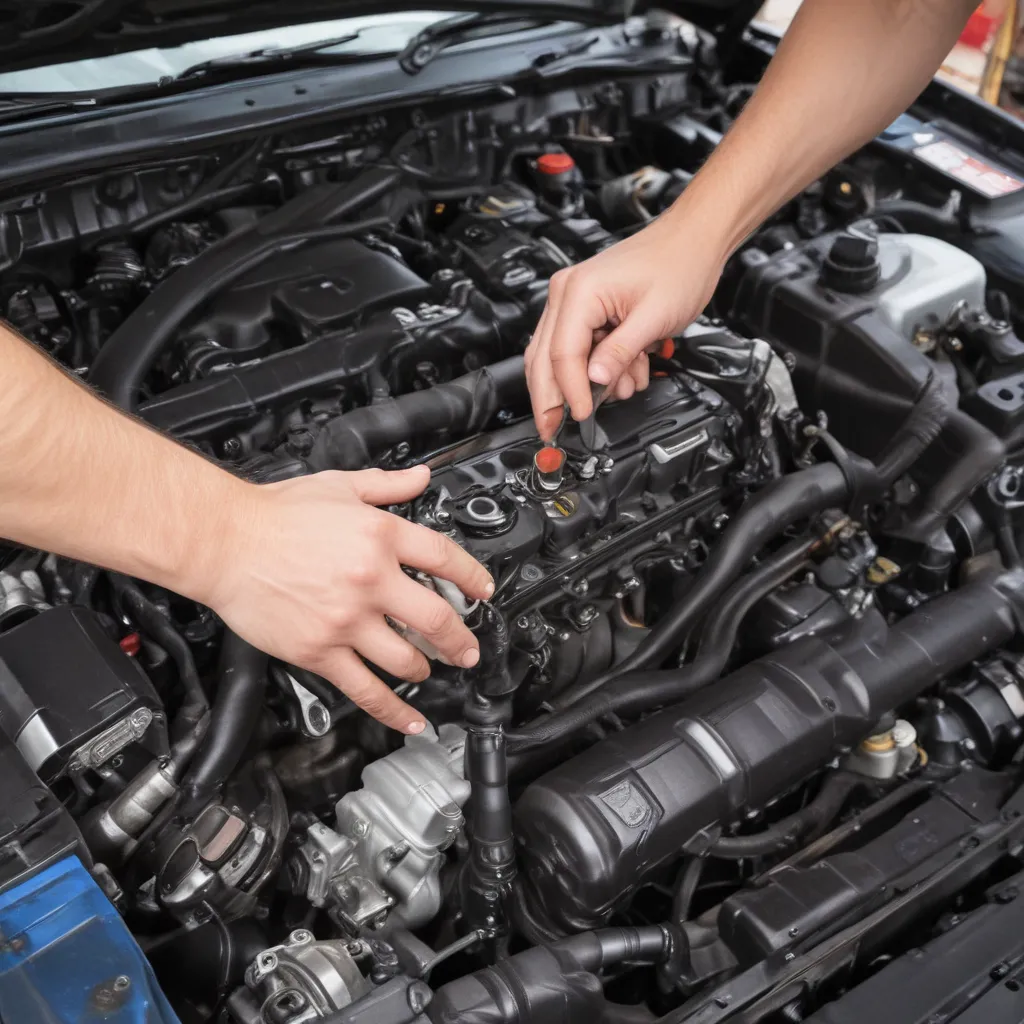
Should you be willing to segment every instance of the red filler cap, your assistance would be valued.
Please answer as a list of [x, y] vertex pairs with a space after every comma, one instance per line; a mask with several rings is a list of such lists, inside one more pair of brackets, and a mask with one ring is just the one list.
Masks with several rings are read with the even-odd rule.
[[537, 158], [536, 165], [539, 172], [549, 175], [558, 175], [572, 170], [575, 166], [574, 160], [569, 154], [562, 152], [543, 153]]
[[563, 450], [554, 446], [544, 446], [535, 454], [534, 461], [537, 471], [545, 476], [557, 473], [562, 469], [565, 459], [565, 454]]
[[675, 344], [672, 338], [663, 340], [658, 351], [658, 355], [663, 359], [670, 359], [674, 356], [675, 350]]

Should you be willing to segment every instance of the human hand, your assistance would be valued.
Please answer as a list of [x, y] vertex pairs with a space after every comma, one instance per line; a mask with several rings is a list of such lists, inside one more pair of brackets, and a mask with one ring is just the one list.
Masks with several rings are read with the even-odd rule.
[[645, 229], [576, 266], [559, 271], [552, 277], [547, 304], [526, 352], [526, 371], [535, 420], [541, 437], [548, 441], [557, 427], [566, 401], [575, 420], [585, 419], [592, 412], [590, 382], [611, 386], [614, 396], [625, 399], [649, 384], [648, 350], [683, 329], [701, 313], [716, 286], [724, 261], [710, 246], [703, 248], [688, 232], [684, 218], [669, 210]]
[[229, 540], [212, 564], [211, 581], [200, 597], [218, 613], [230, 628], [266, 653], [326, 677], [359, 706], [386, 725], [407, 733], [422, 732], [425, 722], [360, 661], [359, 654], [391, 674], [412, 681], [423, 681], [429, 674], [428, 660], [385, 621], [386, 615], [420, 632], [453, 664], [469, 668], [479, 660], [478, 642], [449, 604], [401, 571], [402, 564], [451, 581], [470, 598], [485, 599], [494, 591], [488, 571], [455, 543], [441, 534], [373, 506], [406, 502], [422, 492], [430, 478], [426, 466], [403, 471], [328, 472], [248, 489], [247, 507], [240, 508]]

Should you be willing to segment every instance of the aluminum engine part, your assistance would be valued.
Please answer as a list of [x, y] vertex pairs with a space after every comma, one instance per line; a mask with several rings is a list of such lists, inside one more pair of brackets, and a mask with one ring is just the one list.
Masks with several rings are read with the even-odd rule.
[[43, 585], [38, 574], [31, 570], [25, 570], [17, 575], [6, 571], [0, 572], [0, 625], [8, 628], [38, 612], [51, 608], [46, 601]]
[[368, 992], [371, 986], [354, 960], [350, 947], [364, 945], [343, 940], [317, 941], [308, 930], [297, 930], [292, 932], [285, 943], [265, 950], [259, 954], [246, 973], [246, 986], [256, 998], [258, 1016], [248, 1018], [260, 1024], [307, 1024], [324, 1018], [345, 1007]]
[[439, 876], [444, 852], [458, 836], [464, 824], [462, 809], [470, 794], [470, 785], [464, 778], [463, 759], [466, 734], [460, 727], [449, 724], [406, 739], [404, 747], [367, 766], [362, 773], [363, 788], [343, 796], [337, 805], [336, 831], [318, 823], [311, 827], [295, 863], [297, 880], [315, 906], [332, 905], [347, 928], [380, 927], [386, 922], [412, 928], [426, 924], [439, 912], [441, 897]]
[[134, 849], [135, 839], [152, 820], [156, 813], [176, 791], [176, 783], [157, 761], [153, 761], [141, 771], [124, 790], [105, 809], [86, 819], [81, 828], [95, 856], [120, 858]]

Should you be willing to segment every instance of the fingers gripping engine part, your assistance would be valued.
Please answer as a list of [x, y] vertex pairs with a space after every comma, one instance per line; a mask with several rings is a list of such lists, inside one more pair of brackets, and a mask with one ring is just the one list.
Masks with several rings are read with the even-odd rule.
[[[439, 595], [449, 604], [463, 620], [477, 607], [478, 602], [468, 599], [455, 584], [440, 577], [418, 572], [414, 576], [420, 583]], [[433, 643], [417, 630], [400, 623], [390, 620], [397, 632], [432, 661], [439, 661], [449, 665], [452, 663], [437, 649]]]
[[407, 736], [403, 747], [367, 766], [362, 773], [363, 788], [347, 794], [336, 805], [336, 831], [318, 823], [308, 828], [307, 837], [290, 864], [293, 883], [316, 906], [328, 906], [343, 925], [354, 932], [364, 927], [380, 928], [385, 924], [415, 928], [433, 919], [441, 903], [440, 873], [444, 851], [457, 839], [464, 825], [462, 810], [471, 789], [462, 772], [466, 733], [455, 725], [443, 725], [436, 734], [431, 728], [419, 736]]
[[362, 952], [365, 943], [342, 940], [316, 941], [310, 931], [300, 929], [292, 932], [283, 944], [261, 951], [245, 974], [246, 988], [235, 994], [229, 1004], [229, 1011], [238, 1024], [304, 1024], [327, 1018], [369, 992], [371, 986], [352, 954]]

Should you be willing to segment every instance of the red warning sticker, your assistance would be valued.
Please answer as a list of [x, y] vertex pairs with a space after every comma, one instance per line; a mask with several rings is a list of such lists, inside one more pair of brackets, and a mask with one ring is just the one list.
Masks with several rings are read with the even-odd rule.
[[950, 175], [981, 194], [992, 198], [1013, 193], [1024, 188], [1024, 181], [1002, 171], [947, 141], [937, 141], [917, 148], [914, 153], [926, 162]]

